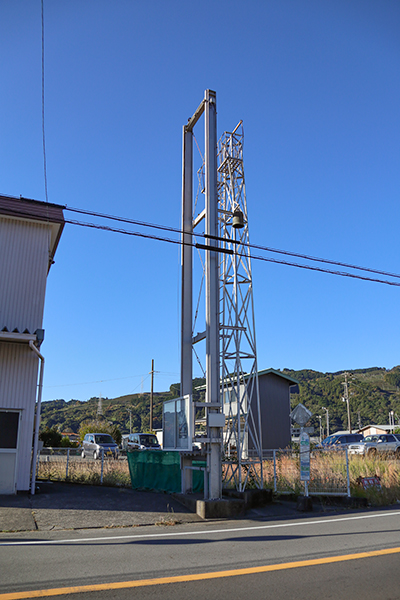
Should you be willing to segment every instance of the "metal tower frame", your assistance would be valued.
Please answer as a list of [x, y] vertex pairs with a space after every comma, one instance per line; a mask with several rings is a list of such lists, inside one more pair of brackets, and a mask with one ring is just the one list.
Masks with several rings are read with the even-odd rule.
[[[207, 427], [206, 441], [207, 475], [205, 494], [208, 499], [222, 499], [222, 474], [227, 485], [232, 483], [241, 492], [250, 480], [258, 487], [262, 487], [262, 460], [260, 415], [252, 286], [243, 162], [243, 130], [241, 122], [232, 133], [225, 133], [218, 145], [216, 134], [216, 93], [206, 89], [204, 99], [183, 129], [182, 232], [182, 294], [181, 317], [181, 395], [192, 395], [193, 355], [195, 344], [206, 339], [206, 395], [204, 404]], [[205, 330], [194, 336], [193, 315], [193, 246], [205, 251], [204, 268], [205, 290]], [[205, 153], [199, 177], [201, 193], [205, 193], [205, 208], [196, 214], [193, 207], [193, 129], [203, 112], [205, 117]], [[205, 243], [194, 243], [194, 229], [205, 220]], [[227, 395], [229, 402], [229, 411], [225, 434], [221, 429], [223, 401]], [[235, 220], [239, 210], [244, 225], [240, 231]], [[224, 442], [224, 468], [222, 464], [223, 453], [222, 442]]]
[[[219, 364], [219, 324], [218, 317], [219, 295], [218, 272], [218, 246], [217, 177], [216, 92], [206, 89], [204, 99], [183, 129], [183, 172], [182, 195], [182, 293], [181, 364], [181, 396], [188, 394], [192, 397], [192, 349], [193, 341], [192, 320], [193, 315], [192, 304], [193, 266], [192, 262], [193, 238], [193, 230], [204, 218], [205, 222], [206, 243], [202, 246], [205, 251], [206, 328], [199, 339], [206, 339], [206, 394], [205, 403], [207, 427], [206, 448], [207, 466], [205, 492], [209, 499], [222, 499], [221, 431], [220, 422], [221, 406]], [[204, 158], [205, 194], [205, 208], [197, 219], [193, 220], [193, 129], [203, 112], [205, 125], [205, 154]]]
[[221, 388], [223, 400], [229, 407], [224, 435], [224, 480], [226, 485], [234, 482], [236, 489], [243, 492], [249, 482], [259, 488], [263, 486], [262, 465], [262, 442], [255, 328], [252, 278], [243, 157], [243, 145], [244, 135], [242, 121], [236, 127], [231, 133], [225, 132], [218, 143], [218, 183], [219, 235], [221, 247], [225, 252], [220, 254], [219, 276], [220, 282], [220, 346]]

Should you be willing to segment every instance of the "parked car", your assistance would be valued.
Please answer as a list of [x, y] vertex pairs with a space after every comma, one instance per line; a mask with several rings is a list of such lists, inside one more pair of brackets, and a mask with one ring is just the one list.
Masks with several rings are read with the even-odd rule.
[[363, 440], [362, 434], [332, 434], [323, 440], [322, 443], [317, 446], [318, 448], [328, 450], [343, 450], [351, 444], [359, 442]]
[[119, 454], [118, 446], [111, 435], [103, 433], [87, 433], [84, 438], [82, 444], [81, 455], [83, 459], [87, 456], [91, 456], [95, 459], [100, 458], [103, 450], [105, 456], [111, 456], [115, 459], [117, 459]]
[[398, 458], [400, 458], [400, 439], [396, 436], [392, 434], [378, 434], [366, 436], [362, 442], [349, 445], [348, 451], [352, 454], [357, 454], [365, 456], [373, 456], [377, 454], [387, 454], [385, 455], [393, 454]]
[[127, 450], [149, 450], [147, 449], [156, 450], [160, 450], [161, 447], [155, 434], [147, 433], [131, 433], [124, 441], [124, 445]]

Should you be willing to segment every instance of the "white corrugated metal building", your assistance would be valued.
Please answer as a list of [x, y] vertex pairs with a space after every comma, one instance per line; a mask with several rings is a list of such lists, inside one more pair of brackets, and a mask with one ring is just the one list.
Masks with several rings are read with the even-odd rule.
[[30, 490], [32, 450], [34, 443], [35, 406], [40, 397], [40, 383], [43, 372], [44, 359], [39, 350], [44, 334], [42, 327], [47, 276], [64, 226], [63, 206], [28, 199], [0, 196], [0, 494], [10, 494]]

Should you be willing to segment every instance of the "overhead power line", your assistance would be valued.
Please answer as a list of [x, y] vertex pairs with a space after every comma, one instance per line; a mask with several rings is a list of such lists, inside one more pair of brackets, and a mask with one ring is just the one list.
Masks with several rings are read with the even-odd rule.
[[44, 175], [45, 194], [46, 202], [48, 202], [47, 170], [46, 152], [45, 137], [45, 63], [44, 40], [44, 2], [45, 1], [41, 0], [41, 16], [42, 50], [41, 62], [42, 72], [42, 133], [43, 153]]
[[[186, 245], [198, 248], [206, 248], [217, 252], [221, 249], [213, 247], [206, 247], [202, 244], [192, 243], [140, 232], [136, 232], [113, 227], [80, 221], [72, 220], [65, 220], [65, 222], [70, 224], [102, 230], [112, 232], [170, 243], [178, 245]], [[252, 259], [295, 267], [339, 276], [346, 277], [383, 284], [400, 287], [400, 283], [374, 278], [367, 277], [360, 275], [346, 272], [330, 270], [320, 267], [302, 264], [276, 259], [269, 257], [264, 257], [256, 255], [251, 255]], [[399, 275], [392, 275], [396, 277], [400, 277]]]
[[[252, 259], [314, 271], [388, 285], [400, 287], [400, 283], [364, 276], [357, 274], [342, 271], [338, 271], [310, 265], [303, 264], [255, 255], [251, 255]], [[249, 248], [260, 249], [267, 252], [272, 252], [294, 257], [298, 257], [316, 262], [335, 265], [394, 278], [400, 279], [400, 274], [355, 265], [347, 263], [314, 257], [303, 254], [291, 252], [254, 244], [243, 245]], [[187, 245], [201, 249], [210, 249], [203, 244], [186, 242], [180, 240], [174, 239], [102, 225], [80, 221], [66, 219], [64, 223], [138, 237], [171, 243], [178, 245]], [[181, 234], [183, 233], [181, 229], [136, 220], [77, 208], [71, 208], [66, 206], [62, 209], [69, 211], [141, 226]], [[234, 254], [233, 250], [224, 248], [212, 247], [213, 251]], [[201, 234], [196, 233], [197, 237], [210, 238], [205, 234]], [[18, 210], [13, 210], [14, 214], [18, 214]], [[231, 240], [232, 244], [238, 242]], [[22, 213], [26, 216], [26, 212]]]
[[[400, 279], [400, 274], [393, 273], [382, 270], [359, 266], [354, 264], [331, 260], [303, 254], [250, 243], [247, 247], [255, 249], [284, 255], [311, 261], [357, 270], [363, 271]], [[69, 207], [65, 207], [65, 210], [82, 214], [131, 224], [180, 234], [184, 233], [181, 229], [132, 219], [123, 217], [76, 208]], [[196, 236], [205, 237], [210, 237], [203, 234], [196, 233]]]

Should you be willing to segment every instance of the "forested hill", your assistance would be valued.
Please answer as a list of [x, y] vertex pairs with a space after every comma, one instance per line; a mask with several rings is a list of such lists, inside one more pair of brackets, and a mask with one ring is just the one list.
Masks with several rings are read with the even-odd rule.
[[[352, 426], [357, 428], [360, 421], [361, 426], [369, 424], [387, 424], [389, 411], [393, 410], [400, 418], [400, 365], [390, 370], [376, 367], [349, 371], [348, 383]], [[296, 370], [284, 369], [280, 371], [299, 381], [299, 394], [293, 394], [291, 398], [292, 410], [299, 401], [315, 414], [310, 424], [319, 429], [318, 414], [323, 417], [322, 422], [325, 426], [325, 412], [322, 407], [329, 409], [330, 428], [331, 432], [347, 428], [347, 411], [346, 404], [342, 399], [344, 392], [344, 371], [333, 373], [324, 373], [311, 370]], [[119, 427], [122, 434], [129, 433], [131, 413], [132, 431], [149, 430], [150, 393], [124, 396], [112, 399], [102, 398], [102, 410], [104, 418], [109, 422]], [[62, 432], [77, 432], [82, 422], [96, 418], [98, 406], [98, 398], [94, 397], [87, 401], [69, 400], [56, 400], [42, 403], [41, 429], [47, 427], [56, 427]], [[162, 428], [162, 405], [165, 400], [179, 397], [179, 384], [173, 384], [168, 392], [154, 394], [153, 403], [154, 429]], [[203, 379], [195, 379], [194, 388], [205, 383]], [[200, 392], [195, 392], [196, 396], [200, 399]], [[397, 425], [399, 419], [395, 417]]]
[[[96, 419], [99, 403], [99, 397], [93, 397], [86, 401], [73, 400], [67, 401], [63, 399], [43, 402], [41, 408], [41, 429], [56, 427], [61, 433], [70, 432], [77, 433], [81, 424], [85, 421]], [[122, 435], [130, 432], [130, 418], [133, 431], [149, 431], [150, 393], [121, 396], [113, 399], [102, 398], [102, 413], [105, 420], [120, 429]], [[153, 393], [153, 429], [162, 429], [162, 404], [167, 400], [179, 397], [179, 384], [173, 384], [168, 392]], [[204, 379], [193, 379], [193, 388], [206, 384]], [[200, 400], [201, 392], [194, 390], [195, 399]]]
[[[389, 411], [394, 411], [396, 424], [398, 424], [397, 414], [400, 419], [400, 365], [390, 370], [376, 367], [348, 371], [348, 387], [351, 423], [353, 428], [362, 427], [369, 424], [389, 424]], [[325, 373], [309, 370], [302, 370], [298, 371], [285, 369], [281, 371], [299, 381], [299, 394], [292, 395], [291, 400], [292, 410], [299, 401], [306, 406], [314, 415], [311, 424], [319, 428], [318, 414], [323, 417], [322, 422], [325, 427], [326, 421], [324, 407], [329, 410], [330, 432], [347, 429], [347, 404], [343, 400], [344, 392], [345, 372]]]

